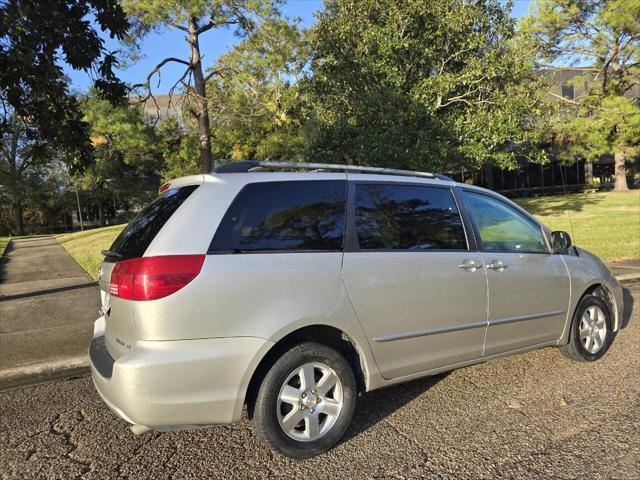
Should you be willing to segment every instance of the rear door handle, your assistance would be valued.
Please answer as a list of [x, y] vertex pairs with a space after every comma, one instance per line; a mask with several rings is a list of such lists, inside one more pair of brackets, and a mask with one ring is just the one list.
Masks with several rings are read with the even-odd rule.
[[459, 268], [473, 272], [477, 270], [478, 266], [475, 262], [475, 261], [469, 259], [465, 259], [462, 264], [458, 265]]
[[488, 267], [486, 268], [491, 269], [497, 271], [502, 271], [507, 268], [507, 265], [506, 265], [499, 260], [492, 260], [492, 262], [486, 266]]

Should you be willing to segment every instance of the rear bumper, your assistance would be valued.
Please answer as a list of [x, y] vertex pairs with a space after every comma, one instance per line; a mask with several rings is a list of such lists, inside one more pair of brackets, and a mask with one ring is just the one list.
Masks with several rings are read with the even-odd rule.
[[237, 421], [240, 417], [248, 384], [258, 363], [272, 345], [268, 340], [252, 337], [240, 337], [171, 341], [138, 341], [129, 352], [113, 361], [103, 346], [104, 338], [98, 325], [99, 319], [96, 323], [96, 332], [90, 348], [91, 370], [96, 389], [108, 406], [128, 422], [162, 430], [177, 429], [192, 425], [226, 424]]

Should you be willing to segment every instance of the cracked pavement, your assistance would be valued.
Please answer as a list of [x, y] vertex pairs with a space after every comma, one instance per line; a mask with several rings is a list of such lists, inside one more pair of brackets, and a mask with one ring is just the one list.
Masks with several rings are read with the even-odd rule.
[[415, 478], [436, 476], [442, 478], [609, 478], [637, 480], [640, 470], [640, 285], [627, 287], [625, 321], [629, 324], [618, 335], [610, 350], [601, 361], [591, 364], [576, 363], [562, 357], [556, 349], [550, 348], [486, 363], [367, 394], [360, 398], [353, 424], [342, 443], [325, 455], [298, 462], [277, 455], [257, 441], [245, 416], [239, 424], [184, 432], [131, 434], [126, 423], [115, 416], [100, 400], [88, 376], [43, 385], [26, 387], [0, 394], [0, 478], [152, 478], [286, 478], [311, 476], [315, 478]]

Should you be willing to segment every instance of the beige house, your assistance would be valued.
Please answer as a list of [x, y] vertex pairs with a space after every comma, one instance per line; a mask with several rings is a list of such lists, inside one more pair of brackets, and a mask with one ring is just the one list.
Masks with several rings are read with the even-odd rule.
[[177, 120], [179, 124], [184, 125], [184, 109], [186, 105], [186, 95], [182, 94], [174, 94], [172, 95], [164, 94], [146, 98], [137, 96], [129, 98], [130, 104], [141, 106], [144, 120], [148, 123], [153, 125], [169, 118]]
[[[550, 92], [551, 97], [559, 101], [563, 99], [573, 101], [578, 100], [588, 94], [591, 79], [601, 74], [597, 69], [589, 67], [571, 67], [567, 68], [561, 68], [550, 71], [547, 74], [553, 85]], [[640, 83], [631, 88], [626, 92], [625, 96], [638, 102], [640, 101]]]

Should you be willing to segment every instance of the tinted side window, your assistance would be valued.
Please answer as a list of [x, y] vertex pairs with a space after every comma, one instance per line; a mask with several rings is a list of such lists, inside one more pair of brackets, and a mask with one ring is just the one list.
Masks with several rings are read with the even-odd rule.
[[116, 239], [109, 250], [118, 254], [124, 259], [138, 258], [142, 256], [157, 234], [168, 220], [198, 186], [193, 185], [171, 189], [167, 191], [155, 200], [138, 214], [125, 228]]
[[395, 249], [404, 250], [455, 249], [467, 250], [467, 245], [463, 225], [452, 194], [448, 189], [414, 186], [383, 184], [359, 184], [356, 188], [356, 227], [361, 250]]
[[478, 229], [483, 251], [512, 252], [548, 253], [547, 247], [540, 226], [505, 203], [485, 195], [468, 192], [464, 192], [465, 202]]
[[346, 181], [311, 181], [271, 182], [248, 184], [237, 196], [224, 216], [211, 244], [210, 252], [228, 252], [290, 250], [308, 250], [333, 251], [342, 249], [346, 204]]

